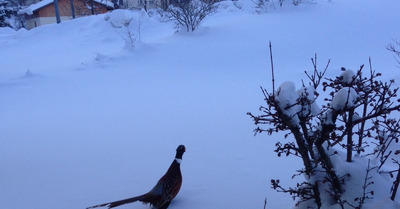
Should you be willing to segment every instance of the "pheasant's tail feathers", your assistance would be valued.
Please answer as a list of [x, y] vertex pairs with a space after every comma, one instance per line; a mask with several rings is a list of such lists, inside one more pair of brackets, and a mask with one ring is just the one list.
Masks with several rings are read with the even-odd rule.
[[85, 208], [87, 209], [91, 209], [101, 207], [106, 207], [110, 209], [111, 208], [119, 206], [124, 204], [131, 203], [137, 201], [141, 201], [141, 200], [144, 195], [140, 195], [142, 196], [139, 196], [122, 200], [106, 203], [93, 206]]
[[97, 205], [85, 208], [88, 209], [89, 209], [101, 207], [105, 207], [110, 205], [110, 203], [106, 203], [98, 205]]
[[129, 203], [135, 202], [137, 201], [141, 201], [144, 195], [140, 195], [142, 196], [139, 196], [131, 198], [126, 199], [113, 202], [112, 202], [107, 205], [109, 207], [107, 208], [112, 208], [122, 205]]

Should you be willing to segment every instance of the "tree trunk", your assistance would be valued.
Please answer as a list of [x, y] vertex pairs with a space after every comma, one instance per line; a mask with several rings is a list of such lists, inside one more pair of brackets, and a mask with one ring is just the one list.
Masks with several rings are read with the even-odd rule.
[[347, 156], [346, 161], [348, 162], [352, 162], [352, 156], [353, 142], [352, 137], [353, 119], [354, 109], [352, 108], [349, 112], [347, 126], [346, 125], [347, 139]]
[[296, 127], [292, 125], [289, 125], [289, 127], [294, 136], [296, 140], [297, 146], [298, 144], [299, 154], [300, 154], [303, 161], [303, 163], [305, 167], [305, 172], [307, 175], [311, 175], [313, 171], [312, 164], [308, 153], [309, 153], [306, 145], [305, 140], [302, 134], [299, 129], [299, 127]]
[[[330, 126], [328, 125], [323, 125], [322, 129], [321, 134], [317, 140], [316, 139], [315, 145], [317, 149], [320, 156], [320, 160], [323, 167], [324, 167], [327, 174], [332, 184], [332, 186], [335, 191], [335, 195], [341, 195], [342, 191], [341, 185], [339, 179], [336, 174], [334, 170], [333, 165], [323, 146], [323, 143], [328, 140], [330, 131], [332, 128], [327, 126]], [[335, 114], [332, 114], [332, 120], [336, 123], [337, 113], [333, 113]], [[335, 199], [339, 197], [334, 197]]]
[[396, 196], [397, 192], [400, 182], [400, 166], [399, 164], [399, 168], [396, 179], [394, 183], [394, 186], [393, 191], [391, 196], [391, 200], [394, 201]]

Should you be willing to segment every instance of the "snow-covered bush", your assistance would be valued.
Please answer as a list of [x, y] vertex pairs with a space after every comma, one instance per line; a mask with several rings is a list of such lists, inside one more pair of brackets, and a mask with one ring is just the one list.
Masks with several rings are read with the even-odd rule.
[[311, 3], [315, 1], [313, 0], [253, 0], [254, 4], [255, 2], [255, 7], [258, 12], [259, 12], [270, 9], [271, 8], [275, 9], [277, 6], [281, 7], [285, 4], [292, 4], [296, 6], [302, 3]]
[[134, 48], [135, 44], [142, 41], [142, 27], [145, 21], [147, 21], [149, 17], [144, 9], [136, 11], [117, 9], [105, 16], [105, 20], [110, 22], [111, 25], [125, 41], [127, 47]]
[[208, 16], [214, 14], [217, 10], [217, 4], [212, 0], [176, 0], [171, 3], [165, 10], [160, 9], [160, 11], [167, 19], [175, 22], [175, 26], [178, 31], [183, 27], [185, 28], [187, 32], [194, 31], [198, 28], [203, 20]]
[[[341, 74], [334, 78], [324, 78], [329, 62], [325, 69], [321, 71], [317, 70], [316, 57], [312, 60], [314, 68], [311, 74], [306, 72], [309, 82], [302, 82], [302, 86], [297, 91], [293, 82], [285, 82], [275, 91], [274, 85], [272, 93], [268, 93], [266, 89], [261, 89], [265, 97], [266, 106], [259, 107], [262, 114], [258, 116], [248, 113], [258, 127], [254, 129], [256, 133], [266, 132], [270, 134], [278, 132], [287, 132], [284, 137], [289, 141], [276, 143], [276, 151], [279, 157], [293, 155], [302, 158], [304, 168], [295, 175], [305, 175], [305, 180], [295, 187], [283, 188], [278, 180], [271, 180], [272, 186], [277, 191], [291, 194], [294, 198], [298, 198], [297, 205], [306, 205], [302, 208], [325, 208], [331, 205], [337, 205], [337, 208], [362, 208], [368, 199], [373, 198], [373, 177], [389, 174], [393, 177], [395, 173], [399, 177], [394, 182], [392, 189], [387, 188], [387, 196], [391, 191], [394, 200], [400, 179], [400, 169], [387, 170], [384, 165], [394, 162], [400, 166], [394, 155], [400, 154], [400, 150], [394, 147], [400, 136], [400, 120], [393, 116], [393, 112], [400, 112], [400, 100], [397, 96], [398, 88], [393, 88], [393, 80], [386, 82], [380, 80], [381, 74], [374, 71], [370, 64], [370, 70], [365, 72], [363, 65], [359, 70], [354, 71], [343, 68]], [[341, 170], [340, 167], [359, 167], [358, 161], [364, 162], [363, 169], [353, 170]], [[320, 95], [326, 95], [322, 105], [318, 104]], [[294, 141], [290, 141], [289, 136], [293, 136]], [[370, 163], [367, 159], [371, 159], [375, 163]]]
[[19, 7], [18, 3], [8, 0], [0, 0], [0, 27], [10, 27], [16, 30], [17, 30], [23, 27], [23, 17], [19, 16], [17, 14]]

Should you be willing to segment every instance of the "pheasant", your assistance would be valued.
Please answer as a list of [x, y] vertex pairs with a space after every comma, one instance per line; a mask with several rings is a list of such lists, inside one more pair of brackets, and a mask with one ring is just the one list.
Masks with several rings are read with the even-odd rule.
[[144, 203], [148, 203], [158, 209], [167, 209], [171, 201], [178, 193], [181, 187], [182, 183], [182, 177], [180, 168], [180, 164], [182, 160], [183, 153], [185, 152], [185, 146], [180, 144], [176, 150], [175, 158], [167, 171], [164, 176], [162, 176], [155, 186], [148, 192], [142, 195], [130, 198], [112, 202], [102, 204], [89, 207], [87, 209], [95, 208], [100, 207], [105, 207], [112, 208], [129, 203], [139, 201]]

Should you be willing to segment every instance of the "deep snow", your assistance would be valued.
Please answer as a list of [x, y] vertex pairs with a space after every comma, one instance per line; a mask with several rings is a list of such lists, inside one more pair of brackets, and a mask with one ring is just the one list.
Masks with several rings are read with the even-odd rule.
[[[303, 164], [296, 158], [278, 158], [273, 151], [276, 140], [283, 140], [283, 135], [253, 135], [254, 125], [245, 112], [255, 112], [263, 101], [259, 86], [271, 88], [267, 42], [272, 40], [277, 84], [290, 80], [300, 87], [300, 78], [305, 79], [304, 70], [312, 70], [310, 59], [317, 52], [319, 65], [324, 68], [327, 60], [332, 59], [327, 75], [339, 75], [341, 66], [356, 70], [371, 57], [374, 69], [383, 72], [385, 79], [399, 79], [395, 58], [385, 47], [400, 35], [398, 24], [400, 2], [393, 0], [331, 0], [295, 7], [287, 6], [259, 14], [255, 12], [251, 1], [239, 1], [242, 9], [225, 2], [219, 12], [206, 20], [200, 30], [193, 33], [175, 32], [171, 23], [161, 23], [154, 17], [142, 17], [141, 41], [133, 49], [126, 46], [126, 29], [112, 27], [109, 21], [118, 21], [130, 16], [139, 17], [140, 13], [132, 14], [122, 11], [63, 22], [58, 25], [48, 25], [28, 31], [22, 30], [15, 32], [0, 28], [0, 161], [0, 209], [67, 209], [80, 208], [141, 194], [151, 188], [172, 162], [177, 145], [184, 143], [187, 149], [182, 162], [183, 187], [169, 208], [194, 209], [206, 208], [225, 209], [262, 208], [266, 196], [269, 209], [292, 208], [294, 204], [290, 197], [271, 190], [269, 180], [279, 178], [287, 187], [298, 179], [291, 180], [292, 174]], [[390, 193], [382, 188], [382, 198], [373, 200], [379, 207], [386, 203], [388, 209], [399, 208], [386, 200]], [[149, 208], [139, 203], [120, 208]], [[390, 184], [390, 179], [381, 184]]]

